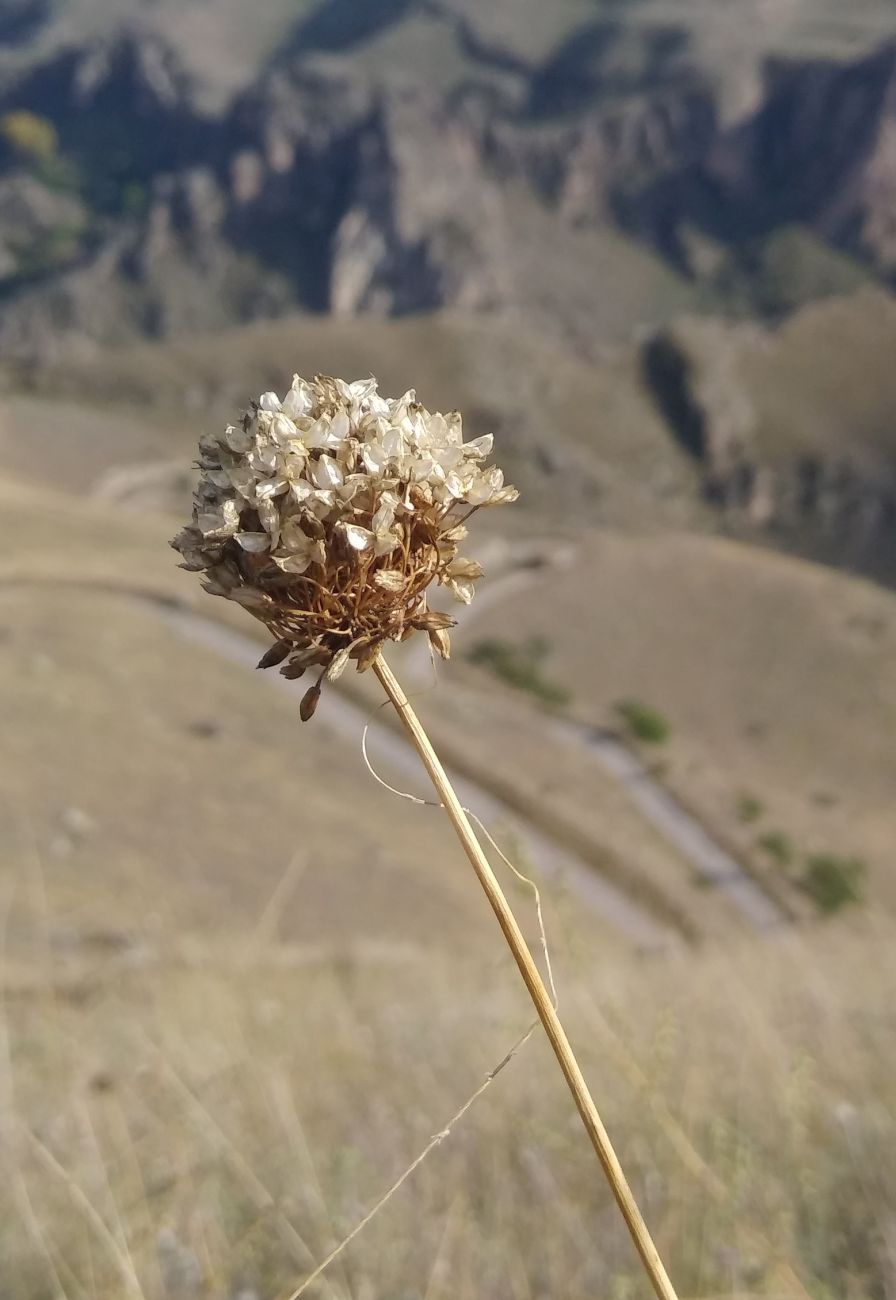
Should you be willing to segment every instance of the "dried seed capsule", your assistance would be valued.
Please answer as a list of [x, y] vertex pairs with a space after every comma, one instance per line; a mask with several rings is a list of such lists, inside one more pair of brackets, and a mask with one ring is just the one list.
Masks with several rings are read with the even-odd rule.
[[415, 617], [412, 621], [414, 627], [424, 631], [442, 630], [454, 626], [457, 621], [450, 616], [439, 611], [429, 610]]
[[431, 629], [428, 633], [430, 643], [443, 660], [448, 660], [450, 657], [450, 638], [448, 632], [443, 629]]
[[257, 669], [265, 669], [280, 664], [289, 654], [293, 644], [287, 640], [279, 640], [269, 648], [256, 665]]
[[309, 689], [303, 697], [300, 706], [300, 717], [302, 721], [307, 721], [312, 718], [316, 709], [321, 693], [321, 688], [318, 683]]
[[377, 658], [380, 652], [380, 645], [376, 643], [371, 643], [362, 647], [357, 655], [357, 664], [358, 672], [362, 673], [368, 670], [373, 664]]

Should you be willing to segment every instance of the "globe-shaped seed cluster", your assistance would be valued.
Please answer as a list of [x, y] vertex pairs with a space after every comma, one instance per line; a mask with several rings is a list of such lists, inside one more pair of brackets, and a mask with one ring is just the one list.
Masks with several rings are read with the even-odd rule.
[[313, 714], [323, 679], [333, 679], [354, 659], [360, 671], [371, 665], [385, 640], [401, 640], [419, 630], [427, 632], [437, 652], [448, 658], [450, 616], [428, 609], [426, 591], [434, 581], [447, 586], [458, 600], [469, 604], [482, 567], [458, 554], [468, 517], [478, 508], [515, 501], [517, 490], [504, 484], [502, 470], [485, 464], [492, 448], [492, 435], [464, 442], [461, 415], [430, 413], [410, 391], [395, 400], [380, 397], [374, 378], [351, 382], [320, 376], [309, 382], [296, 375], [285, 398], [265, 392], [236, 425], [200, 440], [199, 476], [192, 521], [172, 542], [188, 570], [202, 573], [206, 591], [242, 604], [278, 638], [259, 666], [279, 665], [289, 678], [319, 666], [318, 678], [303, 700], [302, 717]]

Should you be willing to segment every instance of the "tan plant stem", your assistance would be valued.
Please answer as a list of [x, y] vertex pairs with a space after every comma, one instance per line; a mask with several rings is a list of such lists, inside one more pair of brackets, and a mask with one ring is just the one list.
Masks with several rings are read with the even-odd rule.
[[546, 987], [513, 913], [426, 733], [395, 676], [380, 654], [373, 662], [373, 669], [400, 718], [425, 767], [494, 911], [574, 1099], [580, 1115], [655, 1292], [660, 1300], [677, 1300], [677, 1296], [628, 1183]]

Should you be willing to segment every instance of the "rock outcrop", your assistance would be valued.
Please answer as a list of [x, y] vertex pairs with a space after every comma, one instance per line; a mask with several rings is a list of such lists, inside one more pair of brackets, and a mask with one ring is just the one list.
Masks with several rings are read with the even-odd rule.
[[[562, 34], [547, 58], [527, 60], [445, 0], [375, 3], [362, 23], [354, 6], [331, 0], [312, 8], [289, 42], [221, 114], [208, 116], [181, 51], [144, 23], [50, 55], [0, 86], [0, 276], [5, 299], [0, 342], [7, 354], [32, 362], [65, 337], [98, 341], [216, 326], [295, 308], [344, 314], [397, 314], [443, 307], [511, 315], [587, 351], [697, 305], [782, 310], [853, 283], [851, 264], [824, 261], [827, 246], [843, 250], [885, 279], [896, 271], [896, 46], [849, 64], [814, 61], [769, 64], [760, 108], [732, 128], [721, 123], [717, 89], [684, 29], [603, 21]], [[783, 296], [748, 292], [755, 266], [774, 265], [774, 258], [741, 258], [736, 274], [722, 272], [727, 251], [770, 238], [785, 224], [814, 233], [813, 271]], [[59, 142], [56, 157], [31, 158], [2, 138], [3, 113], [23, 110], [47, 121]], [[431, 62], [395, 68], [370, 56], [371, 41], [395, 41], [412, 29], [407, 48], [424, 52]]]
[[735, 533], [769, 538], [826, 562], [846, 565], [891, 581], [896, 580], [896, 377], [891, 359], [896, 353], [896, 300], [884, 292], [865, 290], [852, 298], [806, 308], [775, 332], [754, 325], [725, 327], [716, 321], [683, 320], [654, 334], [642, 347], [642, 370], [648, 387], [680, 446], [701, 466], [704, 494]]
[[717, 134], [702, 155], [628, 195], [621, 209], [631, 231], [650, 238], [667, 255], [690, 270], [686, 236], [694, 228], [727, 245], [762, 239], [783, 226], [801, 225], [813, 231], [834, 246], [868, 262], [884, 277], [896, 275], [896, 42], [850, 64], [824, 60], [801, 62], [777, 60], [768, 63], [760, 106], [751, 117]]

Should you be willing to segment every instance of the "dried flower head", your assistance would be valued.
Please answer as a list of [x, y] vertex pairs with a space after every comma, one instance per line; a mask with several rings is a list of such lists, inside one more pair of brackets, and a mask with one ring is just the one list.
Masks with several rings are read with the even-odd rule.
[[458, 554], [468, 516], [480, 507], [514, 501], [518, 492], [504, 483], [501, 469], [484, 464], [492, 448], [492, 435], [464, 442], [460, 414], [429, 413], [411, 391], [394, 400], [379, 396], [374, 378], [351, 383], [320, 376], [309, 382], [296, 375], [284, 400], [265, 392], [237, 425], [200, 440], [199, 478], [192, 521], [172, 542], [187, 570], [204, 573], [204, 590], [240, 603], [268, 627], [277, 640], [260, 662], [294, 678], [319, 665], [319, 677], [302, 702], [302, 718], [312, 716], [323, 679], [334, 680], [353, 659], [361, 672], [372, 663], [385, 640], [401, 640], [425, 630], [438, 654], [448, 658], [450, 616], [427, 608], [427, 590], [433, 581], [447, 586], [458, 600], [469, 604], [482, 567]]

